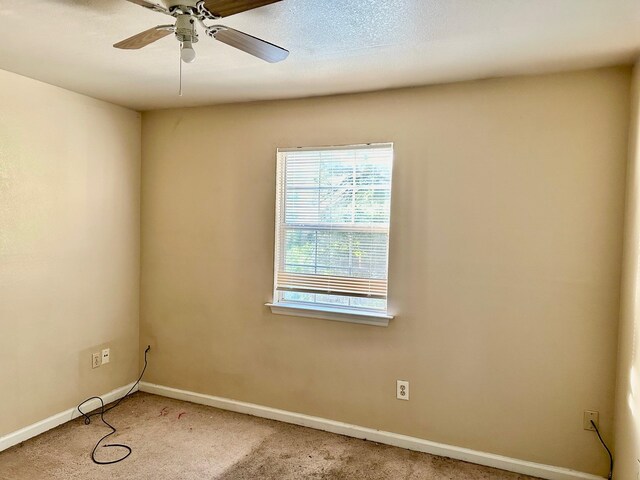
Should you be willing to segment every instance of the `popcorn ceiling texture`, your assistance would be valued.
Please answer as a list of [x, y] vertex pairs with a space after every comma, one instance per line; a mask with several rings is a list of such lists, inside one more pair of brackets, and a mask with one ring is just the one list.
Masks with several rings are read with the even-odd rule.
[[224, 19], [223, 23], [288, 48], [292, 55], [283, 63], [272, 65], [203, 36], [197, 44], [198, 61], [184, 68], [184, 97], [178, 97], [178, 43], [170, 36], [139, 51], [118, 51], [112, 44], [155, 25], [169, 23], [173, 19], [122, 0], [43, 0], [36, 2], [2, 0], [0, 7], [0, 68], [139, 110], [268, 99], [314, 96], [509, 75], [573, 69], [631, 62], [640, 44], [640, 10], [636, 0], [562, 0], [493, 0], [489, 3], [458, 0], [342, 0], [322, 3], [316, 0], [288, 0]]

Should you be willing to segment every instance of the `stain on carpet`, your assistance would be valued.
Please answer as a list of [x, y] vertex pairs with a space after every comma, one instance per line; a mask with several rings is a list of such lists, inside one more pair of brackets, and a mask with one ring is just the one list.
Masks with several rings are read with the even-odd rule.
[[[0, 480], [140, 480], [347, 479], [381, 480], [385, 479], [458, 480], [533, 480], [533, 478], [445, 458], [406, 450], [310, 429], [143, 393], [136, 393], [106, 415], [108, 421], [118, 429], [118, 433], [108, 439], [108, 443], [124, 443], [133, 449], [131, 456], [122, 462], [113, 465], [99, 466], [92, 463], [90, 453], [96, 442], [110, 430], [95, 417], [90, 425], [85, 425], [81, 417], [0, 453]], [[96, 454], [100, 460], [113, 460], [124, 453], [120, 448], [99, 449]]]

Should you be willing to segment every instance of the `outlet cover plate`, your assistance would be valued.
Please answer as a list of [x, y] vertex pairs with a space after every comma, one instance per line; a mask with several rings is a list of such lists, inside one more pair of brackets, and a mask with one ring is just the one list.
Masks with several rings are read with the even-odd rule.
[[397, 384], [396, 395], [397, 399], [402, 400], [409, 400], [409, 381], [399, 380], [397, 380]]
[[107, 348], [102, 350], [102, 364], [106, 364], [110, 362], [110, 348]]
[[599, 427], [599, 412], [595, 411], [585, 410], [583, 417], [583, 426], [584, 430], [595, 431], [595, 429], [591, 423], [592, 419], [595, 425]]
[[94, 369], [100, 366], [101, 366], [101, 354], [97, 352], [92, 354], [92, 368], [94, 368]]

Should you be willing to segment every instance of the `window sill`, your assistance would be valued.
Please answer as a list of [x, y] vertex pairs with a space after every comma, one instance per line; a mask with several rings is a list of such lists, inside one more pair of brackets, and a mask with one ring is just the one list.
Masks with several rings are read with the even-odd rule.
[[274, 314], [315, 318], [376, 326], [387, 327], [393, 316], [384, 313], [370, 312], [361, 312], [343, 308], [311, 306], [288, 303], [268, 303], [265, 305], [269, 307]]

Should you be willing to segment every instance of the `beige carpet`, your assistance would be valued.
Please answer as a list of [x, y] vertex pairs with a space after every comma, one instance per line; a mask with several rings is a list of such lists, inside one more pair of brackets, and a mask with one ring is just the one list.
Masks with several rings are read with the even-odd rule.
[[[0, 453], [0, 480], [63, 479], [141, 479], [166, 480], [189, 479], [279, 479], [474, 479], [529, 479], [533, 478], [471, 464], [305, 428], [137, 392], [105, 416], [118, 429], [118, 433], [109, 438], [111, 442], [128, 444], [134, 450], [129, 458], [115, 465], [97, 466], [91, 462], [89, 454], [98, 439], [109, 431], [95, 416], [90, 426], [77, 419]], [[120, 448], [98, 449], [98, 459], [107, 460], [121, 454]]]

